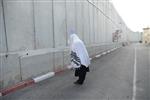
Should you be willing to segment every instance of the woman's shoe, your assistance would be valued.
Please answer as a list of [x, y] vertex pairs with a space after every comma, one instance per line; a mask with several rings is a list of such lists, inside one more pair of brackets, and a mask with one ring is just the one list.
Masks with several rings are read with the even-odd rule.
[[77, 81], [73, 83], [77, 85], [81, 85], [84, 84]]

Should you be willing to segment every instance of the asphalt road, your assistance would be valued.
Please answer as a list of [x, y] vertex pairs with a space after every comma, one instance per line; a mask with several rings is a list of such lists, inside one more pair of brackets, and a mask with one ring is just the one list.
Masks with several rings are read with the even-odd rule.
[[5, 100], [150, 100], [150, 48], [139, 44], [136, 44], [128, 46], [119, 49], [111, 53], [97, 59], [93, 60], [91, 65], [90, 67], [90, 71], [87, 75], [85, 82], [82, 86], [74, 85], [73, 82], [77, 79], [72, 75], [74, 75], [74, 71], [65, 71], [54, 77], [32, 86], [21, 90], [3, 97], [0, 99]]
[[137, 93], [136, 97], [136, 100], [150, 100], [150, 47], [140, 46], [138, 44], [137, 49], [137, 78], [136, 85], [137, 83], [136, 95]]

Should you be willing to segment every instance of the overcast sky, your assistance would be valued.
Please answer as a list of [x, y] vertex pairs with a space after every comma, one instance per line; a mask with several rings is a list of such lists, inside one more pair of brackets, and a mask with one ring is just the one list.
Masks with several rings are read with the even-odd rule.
[[116, 9], [127, 25], [132, 31], [142, 31], [142, 28], [147, 27], [149, 26], [150, 28], [150, 0], [112, 0], [113, 3]]

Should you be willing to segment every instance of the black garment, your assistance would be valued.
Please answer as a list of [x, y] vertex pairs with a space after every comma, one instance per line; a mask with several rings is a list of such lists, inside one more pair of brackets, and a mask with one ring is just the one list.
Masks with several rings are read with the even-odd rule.
[[86, 72], [89, 72], [89, 67], [86, 67], [83, 65], [82, 64], [80, 68], [76, 68], [75, 71], [75, 76], [80, 78], [76, 81], [78, 82], [76, 83], [83, 84], [84, 81], [86, 76]]

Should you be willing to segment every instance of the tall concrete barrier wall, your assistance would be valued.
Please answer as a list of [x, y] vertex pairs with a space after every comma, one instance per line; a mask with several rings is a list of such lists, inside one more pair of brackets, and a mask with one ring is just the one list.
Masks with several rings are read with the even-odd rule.
[[127, 41], [127, 33], [130, 31], [127, 27], [124, 22], [118, 14], [112, 4], [109, 0], [83, 0], [81, 3], [81, 0], [34, 0], [0, 0], [0, 89], [8, 87], [24, 80], [30, 79], [31, 77], [35, 77], [46, 73], [60, 70], [65, 68], [70, 62], [69, 48], [68, 39], [69, 37], [67, 32], [71, 29], [75, 29], [79, 37], [83, 40], [87, 47], [90, 57], [110, 49], [121, 46], [121, 43]]
[[142, 41], [142, 34], [139, 32], [131, 32], [127, 35], [129, 36], [129, 40], [131, 43], [134, 42], [138, 42]]

